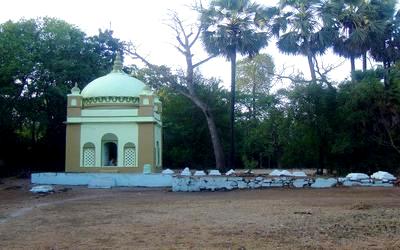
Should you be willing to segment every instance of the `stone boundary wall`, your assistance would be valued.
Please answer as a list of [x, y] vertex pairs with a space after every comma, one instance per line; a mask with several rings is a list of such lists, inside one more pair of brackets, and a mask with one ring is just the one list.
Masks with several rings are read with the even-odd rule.
[[31, 184], [64, 185], [87, 185], [94, 188], [127, 187], [171, 187], [173, 178], [171, 175], [157, 174], [142, 174], [120, 173], [78, 173], [47, 172], [43, 173], [33, 173], [31, 176]]
[[177, 192], [187, 192], [210, 191], [224, 190], [245, 189], [255, 189], [279, 187], [300, 188], [327, 188], [339, 186], [356, 186], [379, 187], [393, 187], [395, 182], [392, 180], [380, 180], [372, 179], [352, 180], [348, 178], [321, 178], [299, 177], [265, 177], [261, 176], [255, 177], [218, 176], [187, 176], [177, 175], [173, 177], [172, 184], [172, 191]]

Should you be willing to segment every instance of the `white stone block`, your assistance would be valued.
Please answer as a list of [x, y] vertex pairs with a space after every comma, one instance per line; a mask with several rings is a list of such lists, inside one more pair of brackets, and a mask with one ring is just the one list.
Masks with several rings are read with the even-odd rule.
[[355, 181], [353, 180], [369, 179], [369, 176], [367, 174], [361, 173], [349, 173], [346, 177], [347, 179], [351, 180]]
[[244, 181], [239, 181], [238, 184], [238, 188], [240, 189], [244, 189], [248, 188], [248, 186], [246, 182]]
[[269, 182], [262, 182], [261, 185], [261, 187], [270, 187], [271, 185], [271, 183]]
[[283, 187], [283, 182], [272, 182], [270, 185], [270, 187]]
[[219, 170], [210, 170], [209, 173], [210, 176], [220, 176], [221, 174]]
[[174, 174], [174, 171], [168, 168], [164, 170], [163, 169], [162, 174], [166, 175], [170, 175]]
[[290, 172], [286, 170], [282, 170], [281, 173], [282, 176], [292, 176], [292, 172], [291, 174]]
[[392, 187], [395, 186], [391, 183], [371, 183], [370, 186], [373, 187]]
[[54, 190], [53, 186], [49, 185], [42, 185], [38, 186], [35, 186], [30, 189], [30, 192], [35, 193], [49, 193], [54, 192]]
[[311, 184], [311, 187], [314, 188], [326, 188], [333, 187], [337, 185], [337, 180], [334, 178], [330, 178], [326, 179], [322, 178], [317, 178], [313, 184]]
[[224, 174], [227, 176], [234, 175], [236, 172], [232, 169], [231, 169]]
[[228, 184], [232, 187], [237, 188], [238, 186], [238, 182], [236, 181], [230, 181], [230, 184]]
[[273, 176], [281, 176], [281, 171], [277, 170], [274, 170], [268, 175]]
[[191, 173], [189, 168], [187, 167], [185, 168], [184, 169], [180, 174], [183, 176], [191, 176]]
[[296, 171], [292, 173], [292, 176], [297, 177], [306, 177], [308, 176], [304, 173], [306, 172], [300, 171]]
[[372, 176], [371, 174], [371, 178], [381, 180], [396, 180], [396, 177], [389, 173], [384, 171], [377, 171], [379, 172], [375, 172]]
[[248, 183], [248, 187], [254, 189], [256, 185], [255, 182], [251, 181]]
[[293, 184], [294, 187], [298, 188], [302, 188], [309, 185], [309, 182], [307, 180], [303, 179], [295, 179], [292, 184]]
[[195, 171], [194, 176], [204, 176], [207, 174], [202, 170], [198, 171]]

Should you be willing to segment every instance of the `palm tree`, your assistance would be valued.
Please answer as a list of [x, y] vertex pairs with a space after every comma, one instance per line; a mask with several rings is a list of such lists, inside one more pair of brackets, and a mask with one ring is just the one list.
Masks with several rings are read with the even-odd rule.
[[248, 0], [213, 0], [207, 9], [201, 9], [201, 25], [203, 26], [202, 39], [204, 45], [207, 52], [213, 55], [221, 55], [227, 58], [231, 63], [231, 89], [230, 112], [230, 135], [231, 139], [230, 152], [230, 167], [235, 168], [234, 158], [235, 154], [234, 127], [234, 116], [236, 77], [236, 57], [237, 53], [244, 55], [253, 56], [257, 54], [261, 48], [267, 45], [268, 39], [268, 34], [256, 25], [256, 15], [260, 8], [258, 5]]
[[375, 42], [371, 44], [371, 48], [370, 53], [374, 60], [378, 61], [383, 63], [384, 68], [390, 67], [391, 63], [394, 63], [396, 57], [399, 58], [399, 52], [397, 48], [399, 48], [400, 34], [400, 11], [395, 11], [396, 0], [392, 0], [380, 1], [376, 0], [370, 3], [376, 6], [376, 13], [378, 13], [382, 20], [384, 27], [379, 33], [373, 33], [371, 37]]
[[395, 5], [395, 1], [391, 0], [380, 1], [374, 0], [330, 0], [326, 5], [329, 10], [323, 11], [328, 14], [332, 20], [336, 22], [335, 26], [337, 27], [339, 31], [334, 43], [334, 51], [341, 56], [350, 58], [351, 66], [351, 73], [353, 74], [355, 70], [355, 58], [362, 56], [363, 58], [363, 70], [367, 70], [367, 53], [375, 42], [372, 38], [374, 33], [376, 35], [382, 33], [385, 27], [385, 21], [390, 15], [387, 10]]
[[275, 24], [273, 32], [279, 38], [277, 44], [278, 48], [283, 52], [288, 54], [297, 55], [299, 54], [307, 56], [311, 77], [313, 82], [316, 83], [316, 74], [314, 62], [316, 54], [323, 54], [328, 47], [330, 46], [335, 33], [335, 30], [333, 26], [323, 25], [320, 12], [322, 4], [319, 0], [281, 0], [279, 8], [280, 12]]

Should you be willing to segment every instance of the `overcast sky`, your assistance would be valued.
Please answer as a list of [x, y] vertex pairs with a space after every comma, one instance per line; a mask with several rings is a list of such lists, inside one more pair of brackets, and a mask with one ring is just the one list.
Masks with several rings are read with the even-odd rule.
[[[0, 23], [10, 20], [16, 21], [22, 18], [32, 18], [46, 16], [59, 18], [77, 26], [89, 35], [97, 34], [99, 28], [104, 29], [111, 27], [116, 37], [126, 41], [131, 41], [138, 45], [140, 52], [148, 58], [152, 63], [165, 64], [175, 67], [184, 67], [184, 60], [172, 45], [175, 41], [173, 33], [165, 24], [168, 18], [168, 10], [173, 10], [189, 22], [196, 21], [196, 13], [190, 10], [190, 5], [194, 2], [190, 0], [113, 0], [109, 1], [99, 0], [11, 0], [2, 2], [0, 10]], [[272, 55], [278, 69], [284, 65], [302, 71], [306, 77], [309, 77], [307, 59], [300, 56], [294, 57], [280, 54], [272, 41], [269, 46], [261, 51]], [[216, 58], [206, 63], [201, 69], [204, 75], [217, 77], [223, 79], [225, 87], [229, 85], [230, 73], [229, 63], [222, 58]], [[344, 65], [330, 75], [333, 79], [340, 80], [348, 77], [350, 65], [346, 60]], [[345, 59], [329, 55], [324, 57], [324, 64], [337, 64]], [[207, 56], [200, 46], [195, 50], [195, 58], [201, 59]], [[266, 5], [274, 4], [278, 0], [260, 0], [256, 2]], [[358, 63], [356, 67], [361, 67]]]

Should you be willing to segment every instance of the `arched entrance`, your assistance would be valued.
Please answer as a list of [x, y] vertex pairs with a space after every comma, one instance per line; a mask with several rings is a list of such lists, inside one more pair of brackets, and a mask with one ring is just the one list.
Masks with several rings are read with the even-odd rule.
[[110, 134], [105, 134], [102, 138], [102, 166], [117, 166], [118, 164], [117, 159], [118, 161], [118, 138], [113, 134], [108, 133]]

